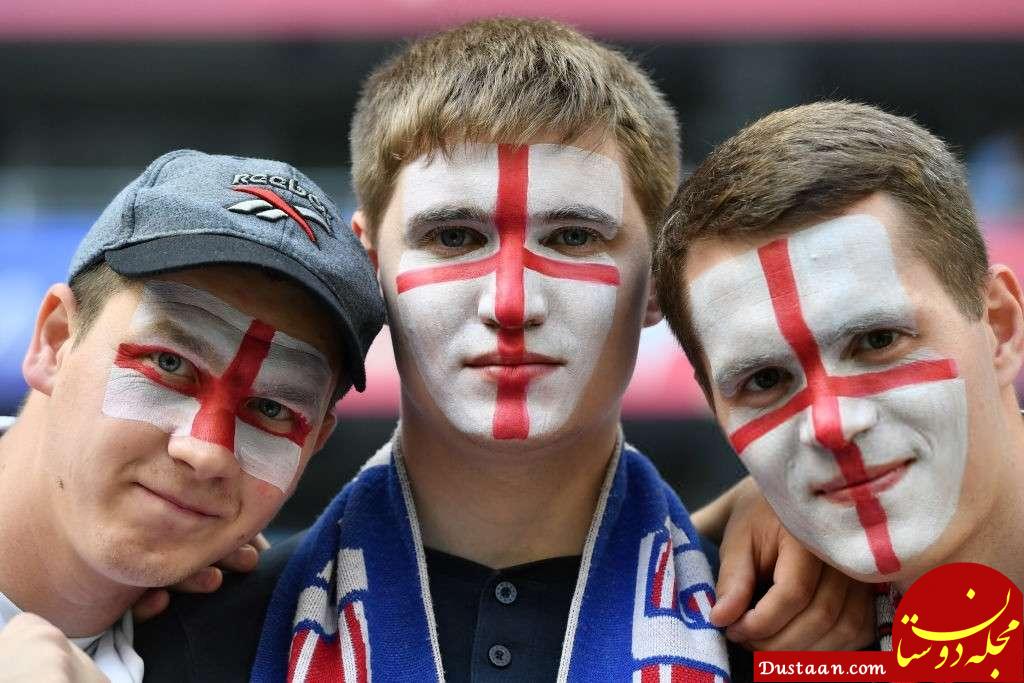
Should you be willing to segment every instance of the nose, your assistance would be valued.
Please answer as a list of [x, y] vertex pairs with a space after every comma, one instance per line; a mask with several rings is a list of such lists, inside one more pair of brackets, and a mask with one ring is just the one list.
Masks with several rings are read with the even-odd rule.
[[489, 278], [487, 284], [482, 289], [478, 304], [478, 316], [487, 326], [511, 329], [539, 326], [545, 322], [548, 312], [548, 300], [543, 281], [545, 277], [523, 268], [512, 277], [501, 277], [501, 273]]
[[174, 459], [181, 462], [190, 467], [196, 477], [203, 479], [225, 478], [236, 475], [240, 468], [234, 453], [223, 446], [188, 435], [175, 435], [170, 438], [168, 445], [168, 454]]
[[799, 430], [799, 436], [801, 443], [807, 446], [835, 449], [843, 446], [854, 440], [856, 436], [874, 427], [878, 422], [877, 406], [872, 401], [858, 398], [843, 398], [827, 397], [815, 402], [802, 419]]

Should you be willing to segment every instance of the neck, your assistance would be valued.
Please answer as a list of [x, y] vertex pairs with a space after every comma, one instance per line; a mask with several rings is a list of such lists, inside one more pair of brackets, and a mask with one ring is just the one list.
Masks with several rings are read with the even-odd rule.
[[14, 426], [0, 438], [0, 549], [0, 590], [22, 611], [38, 614], [56, 626], [68, 637], [80, 637], [98, 634], [114, 624], [145, 589], [116, 583], [100, 573], [76, 552], [64, 526], [59, 524], [52, 496], [52, 476], [46, 469], [47, 460], [39, 442], [45, 423], [33, 397]]
[[618, 411], [596, 426], [547, 443], [476, 441], [446, 425], [442, 430], [403, 405], [401, 443], [425, 545], [497, 569], [553, 557], [581, 555], [618, 436]]

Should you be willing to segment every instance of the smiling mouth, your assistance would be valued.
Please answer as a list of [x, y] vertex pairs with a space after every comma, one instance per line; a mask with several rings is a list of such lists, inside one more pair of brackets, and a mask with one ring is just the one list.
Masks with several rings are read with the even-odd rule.
[[186, 514], [197, 518], [206, 519], [210, 519], [220, 517], [213, 509], [202, 505], [185, 501], [171, 494], [161, 492], [148, 487], [140, 483], [136, 484], [153, 496], [157, 497], [182, 514]]
[[815, 496], [824, 498], [835, 504], [852, 505], [867, 498], [872, 497], [894, 486], [901, 480], [915, 460], [911, 458], [904, 460], [865, 468], [864, 476], [852, 481], [848, 481], [841, 476], [812, 488], [812, 492]]

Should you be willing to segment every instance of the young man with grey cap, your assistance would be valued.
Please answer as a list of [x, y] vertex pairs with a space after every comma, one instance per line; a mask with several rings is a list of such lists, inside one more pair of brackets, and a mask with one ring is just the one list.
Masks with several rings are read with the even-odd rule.
[[323, 445], [334, 424], [331, 405], [352, 386], [364, 389], [364, 354], [383, 322], [383, 308], [371, 264], [320, 188], [292, 167], [279, 162], [178, 151], [160, 157], [112, 201], [82, 242], [70, 268], [69, 284], [53, 284], [44, 297], [22, 370], [30, 390], [21, 414], [0, 438], [0, 631], [0, 680], [39, 679], [52, 670], [55, 680], [141, 681], [144, 665], [133, 649], [130, 607], [148, 587], [169, 585], [225, 556], [263, 528], [291, 492], [310, 456]]

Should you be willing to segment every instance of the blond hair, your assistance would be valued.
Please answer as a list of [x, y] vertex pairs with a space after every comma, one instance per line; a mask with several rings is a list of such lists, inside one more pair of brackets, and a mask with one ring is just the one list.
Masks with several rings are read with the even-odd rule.
[[354, 190], [372, 231], [381, 221], [402, 165], [433, 151], [447, 152], [453, 144], [465, 141], [523, 144], [543, 133], [562, 134], [564, 144], [591, 132], [612, 134], [622, 150], [633, 190], [652, 234], [679, 180], [679, 136], [676, 115], [642, 69], [620, 52], [598, 43], [567, 26], [548, 20], [492, 19], [469, 23], [414, 42], [375, 70], [367, 79], [356, 108], [350, 136]]

